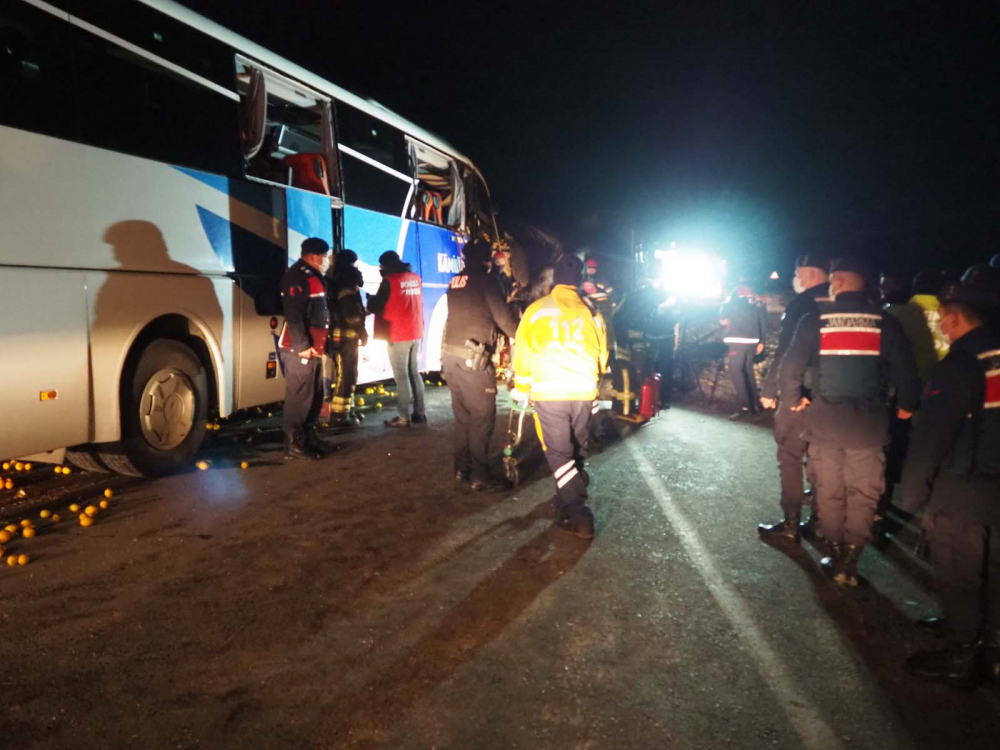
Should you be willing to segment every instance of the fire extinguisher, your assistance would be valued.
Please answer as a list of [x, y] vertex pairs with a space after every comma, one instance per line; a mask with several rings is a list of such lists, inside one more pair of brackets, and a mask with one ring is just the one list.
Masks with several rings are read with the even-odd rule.
[[660, 376], [656, 372], [648, 376], [641, 387], [639, 413], [643, 420], [647, 421], [658, 415], [659, 409]]

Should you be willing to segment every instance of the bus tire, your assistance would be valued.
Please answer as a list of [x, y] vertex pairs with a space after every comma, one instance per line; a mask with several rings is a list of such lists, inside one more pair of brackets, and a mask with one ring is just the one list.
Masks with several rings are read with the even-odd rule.
[[102, 448], [100, 458], [111, 469], [120, 474], [151, 477], [168, 475], [186, 468], [194, 458], [205, 436], [208, 407], [208, 376], [201, 361], [188, 346], [175, 340], [161, 339], [152, 342], [145, 348], [133, 367], [126, 370], [121, 387], [121, 441]]
[[86, 471], [102, 473], [108, 473], [109, 469], [100, 459], [94, 450], [86, 449], [78, 449], [67, 449], [65, 456], [65, 460], [76, 468]]

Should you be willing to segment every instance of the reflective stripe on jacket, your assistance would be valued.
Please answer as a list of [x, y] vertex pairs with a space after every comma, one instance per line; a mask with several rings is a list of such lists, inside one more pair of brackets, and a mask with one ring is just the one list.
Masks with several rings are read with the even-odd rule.
[[586, 305], [575, 288], [567, 285], [559, 285], [527, 308], [516, 331], [513, 361], [516, 389], [529, 392], [534, 401], [592, 400], [597, 397], [599, 379], [606, 369], [608, 359], [607, 338], [603, 319]]

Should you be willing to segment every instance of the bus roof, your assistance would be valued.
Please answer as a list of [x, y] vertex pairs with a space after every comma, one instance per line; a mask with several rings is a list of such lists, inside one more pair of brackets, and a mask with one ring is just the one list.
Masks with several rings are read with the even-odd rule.
[[236, 50], [299, 80], [323, 93], [358, 109], [401, 130], [407, 134], [473, 166], [471, 160], [441, 138], [423, 129], [374, 101], [362, 98], [320, 77], [315, 74], [171, 0], [141, 0], [139, 1], [170, 16], [231, 46]]

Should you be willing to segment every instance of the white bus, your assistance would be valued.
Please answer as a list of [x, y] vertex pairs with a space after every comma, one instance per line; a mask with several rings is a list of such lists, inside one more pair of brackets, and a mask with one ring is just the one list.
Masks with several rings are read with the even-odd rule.
[[[446, 284], [460, 266], [460, 249], [471, 231], [495, 234], [487, 187], [475, 166], [451, 146], [371, 101], [364, 100], [169, 0], [5, 0], [0, 9], [0, 338], [5, 360], [0, 372], [0, 457], [25, 456], [136, 475], [160, 475], [189, 463], [204, 438], [206, 421], [284, 397], [275, 334], [281, 328], [279, 280], [306, 236], [357, 252], [369, 293], [378, 286], [377, 257], [394, 249], [423, 277], [425, 288], [424, 370], [438, 369]], [[373, 341], [363, 350], [362, 381], [389, 377], [385, 346]]]

